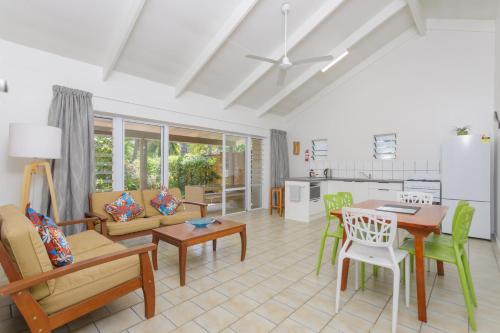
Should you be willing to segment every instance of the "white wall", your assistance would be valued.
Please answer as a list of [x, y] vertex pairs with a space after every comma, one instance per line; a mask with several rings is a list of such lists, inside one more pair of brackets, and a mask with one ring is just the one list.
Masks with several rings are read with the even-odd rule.
[[[274, 115], [260, 119], [255, 116], [255, 111], [243, 108], [233, 108], [229, 110], [223, 110], [222, 101], [190, 93], [184, 94], [181, 98], [175, 99], [173, 87], [116, 72], [106, 82], [102, 82], [102, 71], [100, 67], [77, 61], [5, 41], [0, 39], [0, 77], [9, 81], [9, 94], [0, 94], [0, 183], [2, 187], [0, 194], [0, 204], [19, 202], [23, 166], [26, 161], [7, 157], [8, 127], [11, 122], [47, 123], [48, 110], [52, 96], [52, 85], [56, 84], [89, 91], [94, 94], [94, 108], [98, 111], [114, 114], [148, 119], [197, 127], [209, 128], [231, 132], [265, 137], [267, 143], [270, 128], [282, 128], [281, 122]], [[269, 160], [265, 158], [264, 188], [268, 188], [269, 172]], [[268, 157], [268, 144], [265, 144], [265, 157]], [[263, 203], [268, 203], [264, 196]]]
[[398, 137], [398, 159], [429, 160], [439, 160], [440, 144], [453, 134], [454, 127], [461, 125], [470, 125], [474, 133], [492, 133], [492, 112], [494, 108], [494, 30], [487, 31], [463, 31], [459, 24], [453, 24], [458, 30], [440, 21], [441, 28], [431, 28], [427, 35], [412, 37], [325, 95], [300, 113], [291, 116], [287, 124], [289, 141], [301, 141], [301, 156], [291, 155], [291, 175], [296, 176], [304, 175], [303, 151], [309, 146], [312, 138], [329, 138], [330, 160], [369, 160], [373, 155], [373, 134], [396, 132]]
[[[500, 2], [497, 6], [497, 18], [495, 22], [496, 33], [495, 36], [495, 110], [500, 113]], [[496, 182], [496, 223], [497, 221], [496, 230], [496, 236], [497, 243], [500, 249], [500, 239], [499, 235], [500, 231], [500, 174], [499, 170], [500, 162], [500, 130], [497, 125], [495, 130], [496, 144], [496, 166], [495, 170]]]

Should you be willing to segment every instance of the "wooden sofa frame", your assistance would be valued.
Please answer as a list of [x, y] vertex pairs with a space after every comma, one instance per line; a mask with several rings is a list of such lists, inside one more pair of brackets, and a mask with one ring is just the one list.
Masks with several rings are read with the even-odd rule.
[[[92, 206], [92, 202], [91, 198], [92, 194], [89, 194], [88, 201], [89, 199], [89, 212], [85, 213], [86, 218], [96, 218], [101, 226], [101, 234], [114, 241], [119, 241], [127, 239], [139, 237], [148, 235], [152, 235], [152, 229], [140, 231], [135, 232], [122, 235], [109, 235], [106, 222], [109, 220], [107, 216], [93, 212]], [[204, 203], [184, 200], [182, 200], [182, 204], [186, 204], [199, 206], [200, 210], [201, 217], [206, 217], [207, 208], [208, 204]]]
[[[10, 282], [9, 284], [0, 287], [0, 296], [10, 296], [24, 318], [32, 333], [44, 333], [49, 332], [73, 320], [97, 309], [112, 301], [141, 287], [144, 293], [145, 317], [150, 319], [155, 313], [155, 290], [154, 277], [148, 252], [155, 250], [157, 245], [151, 243], [84, 260], [32, 276], [27, 278], [23, 278], [8, 253], [2, 242], [0, 242], [0, 262]], [[29, 290], [33, 286], [71, 273], [134, 255], [138, 255], [140, 262], [140, 276], [130, 280], [101, 293], [52, 314], [47, 314], [33, 297]], [[69, 221], [57, 223], [61, 226], [85, 223], [89, 230], [93, 230], [97, 219], [93, 217], [81, 220]]]

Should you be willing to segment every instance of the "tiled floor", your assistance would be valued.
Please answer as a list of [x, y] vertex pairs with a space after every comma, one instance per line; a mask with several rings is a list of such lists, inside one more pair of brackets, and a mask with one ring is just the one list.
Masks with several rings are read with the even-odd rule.
[[[160, 270], [156, 272], [157, 316], [144, 321], [142, 293], [137, 291], [63, 327], [58, 332], [104, 333], [119, 332], [242, 332], [390, 332], [392, 297], [392, 274], [385, 270], [375, 278], [368, 273], [365, 291], [353, 291], [351, 278], [349, 289], [341, 294], [343, 307], [339, 314], [334, 313], [336, 267], [331, 265], [329, 251], [325, 251], [321, 274], [317, 278], [315, 271], [316, 258], [323, 221], [318, 220], [308, 224], [285, 221], [262, 210], [245, 214], [233, 215], [232, 219], [247, 223], [248, 246], [246, 262], [240, 262], [240, 240], [238, 235], [219, 240], [216, 253], [212, 252], [211, 243], [189, 248], [188, 259], [187, 286], [179, 288], [177, 249], [164, 243], [160, 243], [159, 258]], [[445, 277], [437, 277], [433, 264], [427, 274], [428, 324], [422, 324], [417, 320], [415, 283], [412, 279], [412, 297], [410, 309], [404, 306], [404, 297], [400, 297], [399, 332], [469, 332], [466, 313], [455, 266], [445, 265]], [[479, 332], [500, 332], [500, 271], [496, 259], [498, 252], [491, 242], [472, 240], [469, 244], [472, 273], [477, 291], [479, 306], [476, 312]], [[26, 325], [8, 298], [0, 298], [0, 332], [14, 332], [26, 330]], [[149, 241], [149, 237], [126, 242], [130, 246]], [[2, 275], [2, 284], [6, 281]]]

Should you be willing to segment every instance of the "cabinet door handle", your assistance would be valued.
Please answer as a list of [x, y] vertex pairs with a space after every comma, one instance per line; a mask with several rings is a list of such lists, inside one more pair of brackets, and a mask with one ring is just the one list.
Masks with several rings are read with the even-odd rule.
[[390, 191], [390, 189], [377, 189], [380, 191]]

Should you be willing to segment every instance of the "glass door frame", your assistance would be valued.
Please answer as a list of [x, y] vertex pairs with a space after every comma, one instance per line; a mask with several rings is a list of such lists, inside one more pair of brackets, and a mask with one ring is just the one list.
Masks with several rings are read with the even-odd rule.
[[[223, 168], [222, 173], [223, 177], [222, 188], [222, 212], [223, 216], [233, 214], [249, 211], [249, 185], [248, 178], [250, 174], [248, 171], [248, 154], [250, 150], [248, 145], [249, 137], [244, 135], [231, 134], [227, 133], [223, 133], [223, 160], [222, 164]], [[245, 172], [244, 179], [245, 183], [243, 187], [236, 187], [227, 189], [226, 182], [226, 178], [227, 170], [226, 166], [227, 156], [227, 136], [234, 137], [245, 138]], [[245, 192], [244, 207], [242, 211], [233, 212], [228, 214], [226, 209], [227, 207], [227, 199], [226, 194], [229, 192], [242, 191], [243, 189]]]

